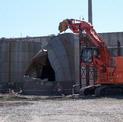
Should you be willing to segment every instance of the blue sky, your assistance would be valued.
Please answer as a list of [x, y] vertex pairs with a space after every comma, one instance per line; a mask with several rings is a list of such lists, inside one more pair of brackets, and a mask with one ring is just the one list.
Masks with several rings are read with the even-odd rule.
[[[88, 3], [87, 5], [88, 0], [0, 0], [0, 37], [15, 37], [36, 36], [46, 36], [52, 34], [56, 34], [57, 36], [58, 30], [58, 25], [61, 20], [68, 18], [76, 18], [74, 19], [84, 18], [86, 21], [88, 16], [87, 7]], [[123, 0], [93, 0], [93, 24], [97, 32], [110, 32], [123, 31]]]

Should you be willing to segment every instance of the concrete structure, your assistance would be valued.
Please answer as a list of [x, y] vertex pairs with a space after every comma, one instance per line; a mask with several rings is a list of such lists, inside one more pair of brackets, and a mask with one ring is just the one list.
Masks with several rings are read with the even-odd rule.
[[[31, 61], [32, 57], [41, 49], [44, 48], [48, 50], [48, 57], [51, 65], [55, 72], [55, 80], [58, 82], [64, 81], [66, 83], [70, 84], [70, 83], [74, 84], [77, 81], [79, 81], [79, 49], [78, 51], [79, 45], [79, 41], [77, 36], [73, 34], [66, 34], [68, 33], [56, 36], [40, 37], [15, 38], [10, 39], [2, 38], [0, 40], [0, 83], [7, 82], [16, 82], [20, 83], [25, 81], [23, 77], [26, 69]], [[117, 49], [117, 41], [118, 39], [121, 43], [121, 47], [123, 47], [123, 36], [123, 32], [118, 32], [114, 33], [104, 33], [100, 34], [106, 41], [107, 44], [112, 50], [113, 55], [116, 55]], [[121, 53], [123, 56], [123, 48], [121, 49]]]
[[111, 33], [104, 33], [100, 34], [106, 42], [113, 56], [116, 56], [117, 54], [117, 50], [118, 52], [117, 47], [117, 41], [119, 41], [121, 45], [120, 51], [121, 49], [121, 55], [123, 55], [123, 32], [113, 32]]
[[27, 66], [31, 60], [31, 59], [41, 48], [42, 43], [44, 40], [48, 40], [48, 37], [44, 37], [40, 38], [22, 38], [8, 39], [2, 38], [0, 41], [0, 57], [1, 55], [0, 62], [1, 67], [0, 70], [0, 82], [22, 82], [23, 80], [23, 76], [25, 71], [27, 67]]

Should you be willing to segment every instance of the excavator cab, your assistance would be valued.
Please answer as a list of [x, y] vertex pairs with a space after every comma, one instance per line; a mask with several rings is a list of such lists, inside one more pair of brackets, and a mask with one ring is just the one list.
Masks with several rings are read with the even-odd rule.
[[87, 64], [91, 64], [93, 62], [93, 58], [96, 57], [100, 56], [99, 55], [99, 49], [98, 48], [94, 48], [86, 47], [87, 48], [83, 48], [81, 52], [81, 59], [83, 63]]
[[93, 53], [91, 48], [84, 48], [81, 53], [81, 59], [83, 63], [87, 64], [92, 63], [92, 59], [93, 55], [92, 57]]

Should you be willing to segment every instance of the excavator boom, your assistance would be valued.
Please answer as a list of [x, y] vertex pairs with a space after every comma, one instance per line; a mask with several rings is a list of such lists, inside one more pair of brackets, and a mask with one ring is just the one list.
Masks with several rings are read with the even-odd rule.
[[59, 31], [62, 32], [67, 30], [68, 28], [74, 32], [72, 33], [76, 33], [78, 34], [83, 33], [87, 35], [90, 39], [92, 44], [96, 47], [99, 48], [100, 52], [100, 54], [101, 58], [100, 61], [97, 62], [100, 63], [101, 66], [103, 62], [104, 65], [108, 65], [107, 66], [111, 64], [111, 60], [112, 60], [110, 53], [111, 52], [109, 52], [104, 40], [98, 35], [91, 24], [85, 21], [78, 20], [72, 19], [65, 19], [67, 20], [62, 20], [64, 21], [60, 22], [59, 27]]

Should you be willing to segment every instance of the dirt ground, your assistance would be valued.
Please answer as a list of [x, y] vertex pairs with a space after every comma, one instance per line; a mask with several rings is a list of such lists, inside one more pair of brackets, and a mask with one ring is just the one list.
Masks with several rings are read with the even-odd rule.
[[7, 96], [5, 97], [0, 99], [0, 122], [123, 122], [123, 98], [99, 98], [79, 99], [73, 99], [69, 98], [65, 99], [61, 98], [53, 99], [38, 99], [34, 98], [24, 99], [18, 99], [16, 98], [12, 99]]

